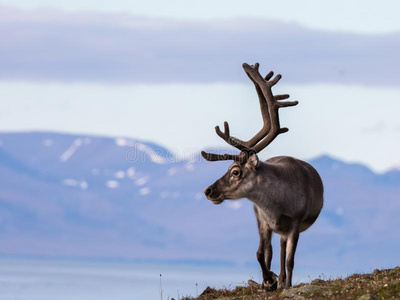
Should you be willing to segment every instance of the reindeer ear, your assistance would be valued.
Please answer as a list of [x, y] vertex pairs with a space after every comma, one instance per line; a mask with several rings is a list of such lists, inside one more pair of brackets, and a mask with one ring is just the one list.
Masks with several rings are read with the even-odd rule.
[[248, 159], [247, 163], [249, 166], [255, 170], [257, 170], [257, 169], [259, 165], [259, 159], [257, 155], [256, 154], [252, 154], [254, 155], [251, 155]]

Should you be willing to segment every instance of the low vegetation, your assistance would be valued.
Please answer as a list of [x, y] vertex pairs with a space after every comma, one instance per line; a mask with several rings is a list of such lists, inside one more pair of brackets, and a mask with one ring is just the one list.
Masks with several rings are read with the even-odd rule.
[[262, 289], [260, 285], [250, 280], [247, 286], [239, 286], [232, 290], [228, 289], [222, 289], [218, 290], [208, 287], [203, 292], [199, 297], [195, 298], [186, 297], [180, 300], [241, 300], [252, 299], [256, 300], [275, 299], [355, 299], [363, 300], [388, 299], [400, 299], [400, 266], [392, 269], [376, 270], [369, 274], [354, 274], [346, 278], [341, 278], [328, 280], [316, 279], [307, 284], [302, 283], [298, 285], [286, 290], [266, 291]]

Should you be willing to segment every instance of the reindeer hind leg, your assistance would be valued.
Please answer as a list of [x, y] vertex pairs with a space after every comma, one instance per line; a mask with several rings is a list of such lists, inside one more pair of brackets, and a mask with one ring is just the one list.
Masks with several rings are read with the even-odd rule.
[[291, 233], [289, 234], [286, 247], [287, 259], [286, 264], [287, 274], [285, 284], [285, 288], [290, 288], [292, 285], [292, 275], [294, 267], [294, 259], [298, 241], [299, 237], [299, 226], [294, 226], [294, 227]]

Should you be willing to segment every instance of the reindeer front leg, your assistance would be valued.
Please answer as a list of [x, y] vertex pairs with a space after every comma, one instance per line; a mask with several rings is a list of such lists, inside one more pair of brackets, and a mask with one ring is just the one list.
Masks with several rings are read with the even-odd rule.
[[272, 244], [271, 246], [272, 231], [267, 228], [259, 228], [260, 237], [260, 241], [259, 246], [257, 253], [257, 259], [261, 267], [263, 276], [263, 286], [268, 289], [272, 290], [276, 289], [277, 283], [276, 277], [277, 277], [274, 273], [270, 271], [272, 256]]
[[287, 275], [285, 284], [285, 288], [290, 288], [292, 285], [292, 276], [294, 265], [294, 258], [297, 246], [299, 235], [299, 226], [295, 225], [290, 233], [288, 237], [286, 248], [287, 259], [286, 264], [287, 271]]
[[283, 288], [285, 284], [286, 276], [286, 253], [287, 241], [287, 237], [283, 236], [281, 236], [280, 241], [280, 272], [278, 280], [278, 288]]

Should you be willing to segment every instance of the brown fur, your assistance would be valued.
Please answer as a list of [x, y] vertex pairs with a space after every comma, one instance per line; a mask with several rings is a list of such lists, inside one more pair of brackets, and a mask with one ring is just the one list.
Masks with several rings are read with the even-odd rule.
[[[270, 270], [272, 255], [271, 237], [273, 232], [278, 233], [281, 237], [281, 269], [278, 281], [278, 286], [287, 288], [291, 286], [294, 257], [300, 232], [305, 231], [315, 222], [323, 206], [323, 184], [316, 170], [306, 162], [290, 157], [283, 156], [271, 158], [265, 162], [259, 162], [257, 156], [253, 155], [246, 163], [234, 162], [226, 174], [205, 190], [206, 197], [216, 205], [227, 199], [247, 198], [254, 203], [254, 209], [257, 221], [260, 238], [260, 242], [257, 255], [263, 274], [264, 285], [273, 287], [276, 282], [276, 277]], [[240, 172], [238, 176], [231, 172], [236, 171]]]

